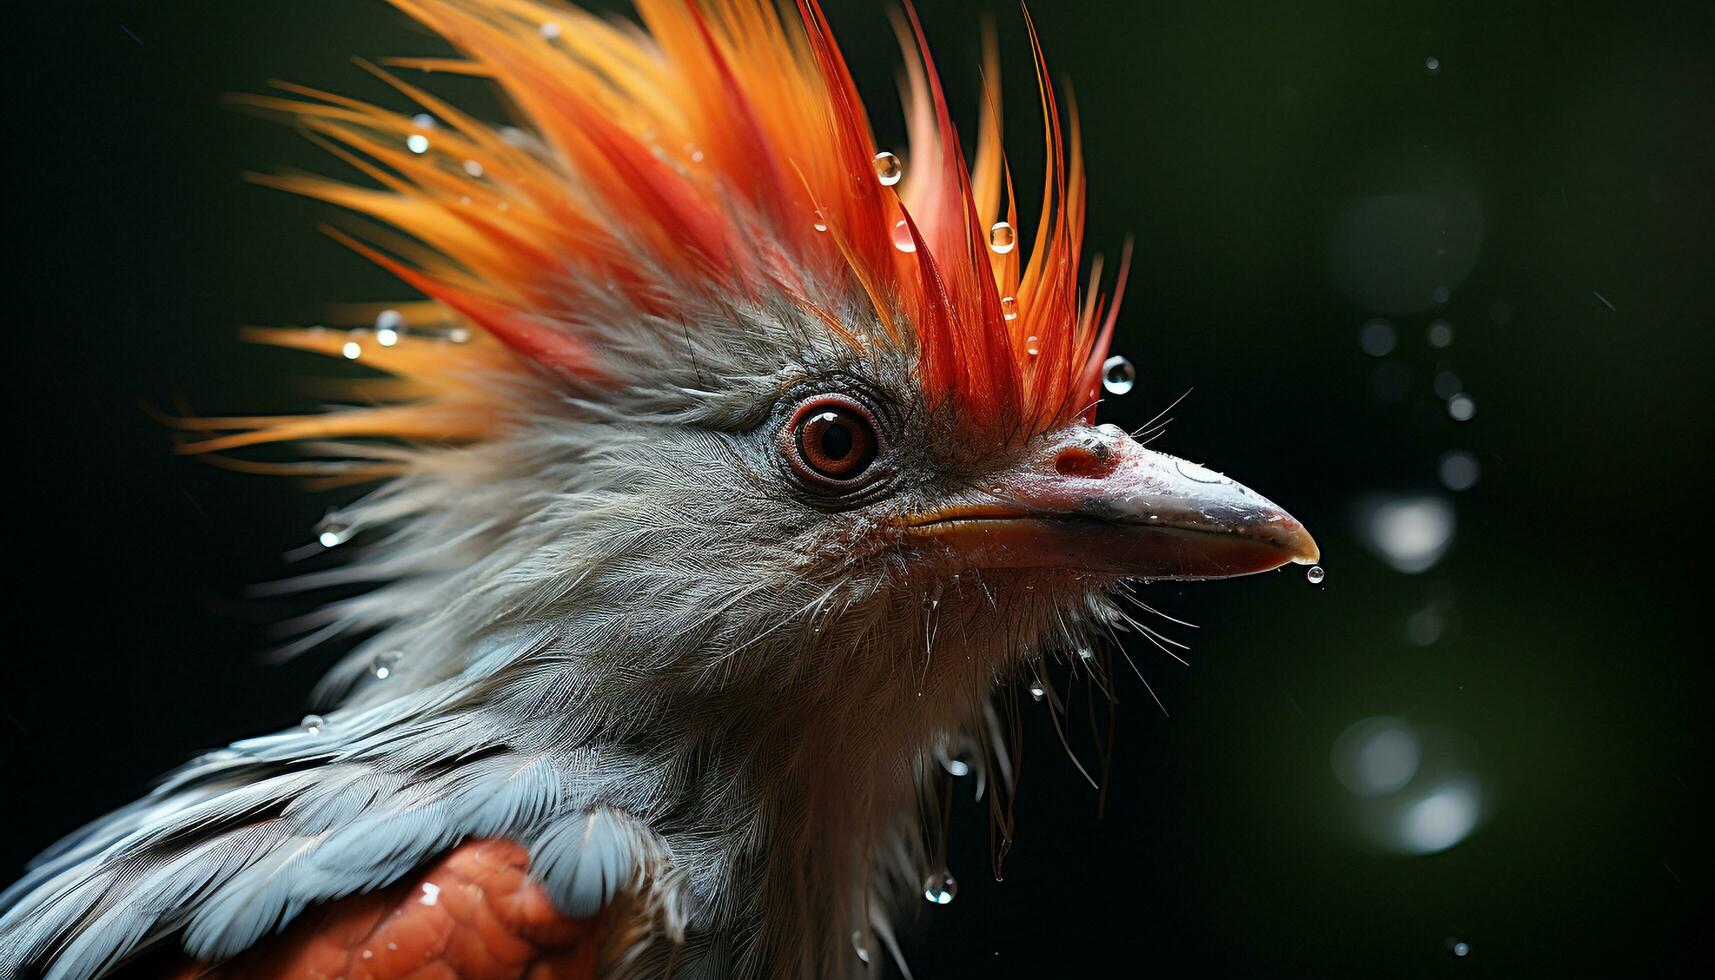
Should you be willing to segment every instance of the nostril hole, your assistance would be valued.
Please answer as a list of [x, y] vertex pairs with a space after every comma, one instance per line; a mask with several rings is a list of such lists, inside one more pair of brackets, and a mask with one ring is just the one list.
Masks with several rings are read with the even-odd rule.
[[1112, 468], [1108, 452], [1104, 449], [1093, 449], [1083, 446], [1072, 446], [1061, 450], [1055, 460], [1055, 469], [1060, 475], [1087, 478], [1098, 478], [1106, 476]]

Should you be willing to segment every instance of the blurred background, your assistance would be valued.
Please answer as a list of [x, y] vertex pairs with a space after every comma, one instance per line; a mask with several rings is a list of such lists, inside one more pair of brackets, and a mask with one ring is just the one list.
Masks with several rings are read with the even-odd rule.
[[[1148, 586], [1144, 599], [1198, 628], [1156, 624], [1190, 647], [1184, 667], [1142, 643], [1131, 651], [1166, 709], [1125, 675], [1103, 812], [1034, 705], [1004, 882], [991, 875], [986, 810], [962, 791], [948, 853], [957, 899], [906, 913], [905, 950], [916, 975], [1643, 976], [1688, 974], [1710, 965], [1709, 645], [1696, 569], [1705, 563], [1715, 251], [1715, 62], [1710, 5], [1559, 2], [1246, 5], [1176, 2], [1035, 4], [1050, 67], [1077, 93], [1090, 178], [1089, 250], [1116, 255], [1127, 233], [1138, 245], [1116, 349], [1138, 365], [1137, 387], [1103, 407], [1104, 418], [1133, 428], [1180, 399], [1158, 444], [1258, 486], [1306, 522], [1324, 548], [1326, 578], [1312, 585], [1301, 569], [1216, 586]], [[302, 406], [300, 380], [324, 365], [236, 342], [238, 325], [314, 322], [332, 301], [404, 298], [399, 286], [315, 231], [320, 206], [242, 183], [245, 170], [338, 169], [289, 130], [218, 106], [219, 96], [283, 78], [396, 104], [349, 59], [441, 50], [382, 2], [97, 1], [13, 11], [10, 230], [14, 506], [0, 709], [6, 805], [0, 879], [73, 826], [129, 799], [196, 750], [297, 721], [329, 651], [277, 667], [262, 662], [271, 624], [302, 607], [246, 598], [247, 585], [277, 577], [333, 498], [176, 459], [140, 401], [225, 414]], [[1021, 15], [1009, 1], [924, 3], [924, 21], [963, 119], [973, 118], [980, 17], [995, 18], [1003, 46], [1013, 164], [1021, 188], [1035, 186], [1036, 106]], [[897, 56], [881, 2], [837, 0], [830, 13], [888, 140], [903, 141], [891, 94]], [[1073, 750], [1099, 769], [1082, 693], [1073, 713]], [[441, 89], [482, 104], [480, 93], [440, 79]]]

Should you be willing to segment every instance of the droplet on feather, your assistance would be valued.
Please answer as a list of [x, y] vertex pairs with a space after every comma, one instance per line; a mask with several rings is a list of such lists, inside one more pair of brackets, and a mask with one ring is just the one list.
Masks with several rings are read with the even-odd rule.
[[389, 330], [399, 333], [405, 332], [406, 322], [404, 316], [397, 309], [384, 309], [377, 314], [374, 325], [376, 331]]
[[1029, 693], [1033, 700], [1040, 702], [1045, 699], [1046, 691], [1045, 685], [1039, 681], [1033, 681], [1028, 688]]
[[1033, 357], [1039, 355], [1039, 337], [1032, 335], [1026, 338], [1026, 348], [1027, 354]]
[[1312, 565], [1306, 572], [1306, 581], [1313, 585], [1320, 585], [1325, 581], [1326, 573], [1324, 568], [1319, 565]]
[[870, 954], [864, 942], [863, 932], [855, 929], [851, 934], [851, 941], [855, 953], [860, 962], [868, 964], [870, 960]]
[[881, 184], [885, 186], [892, 186], [898, 184], [902, 178], [903, 172], [902, 164], [896, 155], [887, 151], [883, 151], [876, 154], [873, 160], [873, 165], [877, 176]]
[[471, 338], [469, 330], [462, 327], [456, 327], [448, 331], [446, 338], [451, 342], [457, 344], [468, 343]]
[[561, 28], [557, 22], [553, 21], [548, 21], [541, 24], [539, 28], [539, 33], [543, 38], [551, 41], [556, 39], [560, 36]]
[[429, 148], [429, 140], [425, 135], [418, 133], [414, 133], [407, 137], [406, 142], [407, 147], [412, 153], [419, 154], [425, 154]]
[[916, 251], [916, 245], [910, 228], [905, 220], [901, 219], [895, 225], [893, 231], [893, 241], [896, 248], [902, 252], [911, 253]]
[[322, 716], [315, 714], [310, 714], [303, 717], [300, 724], [303, 731], [309, 735], [320, 735], [328, 724]]
[[943, 769], [951, 775], [957, 777], [966, 777], [972, 772], [975, 761], [975, 752], [968, 739], [958, 736], [950, 736], [937, 747], [937, 757]]
[[370, 663], [369, 671], [377, 679], [385, 679], [391, 676], [403, 656], [402, 652], [394, 650], [377, 653]]
[[330, 515], [325, 517], [315, 528], [316, 540], [325, 548], [333, 548], [348, 540], [352, 532], [352, 528], [347, 524], [334, 518]]
[[440, 893], [440, 886], [431, 882], [422, 882], [421, 887], [421, 893], [418, 899], [419, 904], [426, 906], [437, 906]]
[[998, 254], [1006, 254], [1012, 252], [1016, 245], [1016, 233], [1013, 227], [1006, 221], [998, 221], [991, 226], [989, 233], [989, 244], [992, 250]]
[[1008, 295], [1000, 297], [1000, 306], [1004, 319], [1008, 321], [1016, 320], [1018, 313], [1018, 309], [1016, 297]]
[[485, 171], [483, 166], [480, 162], [473, 159], [468, 159], [463, 162], [462, 167], [465, 173], [471, 177], [476, 178], [481, 178]]
[[925, 899], [932, 904], [943, 905], [950, 904], [956, 896], [957, 888], [957, 881], [950, 872], [943, 870], [930, 875], [925, 879], [923, 889]]
[[1136, 376], [1136, 369], [1126, 357], [1116, 355], [1108, 358], [1104, 363], [1102, 379], [1103, 387], [1109, 394], [1122, 395], [1129, 393], [1134, 387]]
[[362, 347], [357, 341], [348, 341], [341, 347], [341, 353], [346, 359], [355, 360], [360, 358], [362, 354]]

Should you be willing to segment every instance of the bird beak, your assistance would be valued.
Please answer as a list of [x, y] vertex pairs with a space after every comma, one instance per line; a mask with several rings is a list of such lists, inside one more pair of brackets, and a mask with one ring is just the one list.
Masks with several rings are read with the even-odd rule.
[[905, 521], [905, 538], [927, 561], [942, 568], [1022, 568], [1059, 569], [1128, 578], [1189, 580], [1233, 577], [1275, 569], [1288, 563], [1311, 564], [1319, 560], [1319, 549], [1305, 528], [1277, 505], [1239, 483], [1189, 461], [1146, 449], [1117, 427], [1077, 425], [996, 476], [985, 489], [964, 492]]

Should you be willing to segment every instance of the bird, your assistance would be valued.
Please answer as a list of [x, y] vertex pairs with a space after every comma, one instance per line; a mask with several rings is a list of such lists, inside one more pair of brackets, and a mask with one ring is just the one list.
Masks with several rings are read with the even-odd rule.
[[[906, 141], [894, 151], [879, 142], [848, 62], [817, 0], [638, 0], [636, 19], [617, 19], [548, 0], [390, 0], [452, 52], [359, 64], [393, 88], [397, 109], [291, 83], [233, 103], [292, 125], [351, 171], [349, 179], [288, 172], [251, 178], [329, 208], [328, 235], [393, 275], [414, 300], [335, 307], [334, 325], [253, 328], [249, 339], [342, 363], [329, 404], [297, 415], [164, 416], [179, 452], [235, 469], [358, 491], [316, 528], [325, 559], [280, 587], [341, 594], [296, 622], [291, 652], [345, 643], [303, 723], [197, 756], [136, 802], [95, 820], [43, 853], [0, 898], [0, 976], [745, 978], [878, 976], [905, 902], [950, 899], [953, 882], [934, 862], [932, 800], [953, 759], [1005, 784], [1017, 685], [1058, 704], [1053, 671], [1099, 683], [1120, 631], [1140, 629], [1138, 583], [1221, 579], [1319, 560], [1305, 526], [1247, 486], [1096, 419], [1105, 391], [1129, 386], [1130, 364], [1110, 351], [1130, 260], [1109, 280], [1083, 256], [1086, 180], [1076, 108], [1065, 109], [1025, 13], [1041, 115], [1041, 192], [1017, 195], [1001, 129], [998, 44], [985, 29], [975, 139], [966, 151], [915, 10], [895, 10]], [[499, 95], [505, 122], [464, 110], [431, 90], [445, 76], [481, 79]]]

